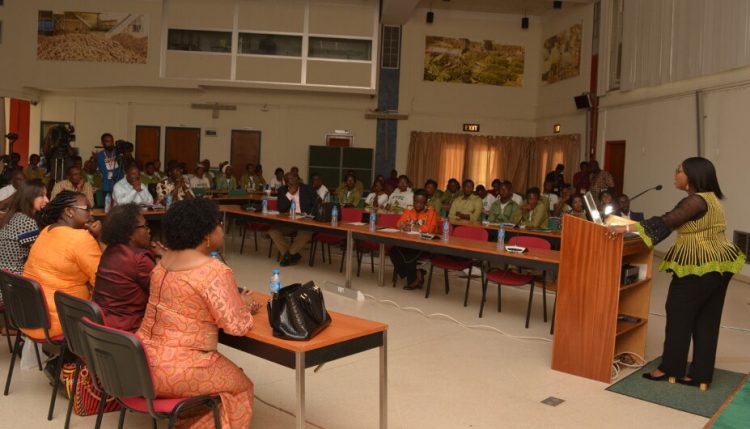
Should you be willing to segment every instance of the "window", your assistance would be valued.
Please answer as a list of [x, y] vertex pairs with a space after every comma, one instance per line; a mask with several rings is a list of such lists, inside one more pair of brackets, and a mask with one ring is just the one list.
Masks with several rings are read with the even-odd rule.
[[168, 29], [168, 50], [189, 51], [231, 53], [231, 32], [192, 30]]
[[302, 36], [265, 34], [249, 33], [239, 33], [239, 53], [244, 54], [275, 55], [300, 57], [302, 52]]
[[309, 49], [308, 56], [314, 58], [322, 58], [352, 60], [371, 61], [371, 46], [372, 44], [370, 40], [317, 37], [310, 37], [309, 42]]
[[401, 26], [385, 26], [383, 26], [382, 39], [381, 67], [389, 69], [399, 69], [399, 60], [400, 52], [399, 54]]
[[621, 73], [622, 65], [622, 49], [623, 27], [623, 11], [624, 5], [622, 0], [614, 0], [612, 4], [612, 12], [610, 46], [610, 64], [608, 90], [616, 90], [620, 88]]

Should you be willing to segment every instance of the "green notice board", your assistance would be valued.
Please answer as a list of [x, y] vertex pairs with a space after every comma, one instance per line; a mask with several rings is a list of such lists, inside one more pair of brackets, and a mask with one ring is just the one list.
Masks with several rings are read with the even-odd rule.
[[[347, 148], [323, 146], [311, 146], [309, 150], [309, 172], [310, 176], [315, 173], [320, 174], [324, 183], [329, 189], [334, 190], [343, 180], [344, 173], [349, 170], [353, 170], [358, 179], [363, 182], [365, 189], [368, 189], [373, 180], [373, 167], [374, 153], [373, 149], [365, 148]], [[312, 177], [308, 177], [309, 184]]]

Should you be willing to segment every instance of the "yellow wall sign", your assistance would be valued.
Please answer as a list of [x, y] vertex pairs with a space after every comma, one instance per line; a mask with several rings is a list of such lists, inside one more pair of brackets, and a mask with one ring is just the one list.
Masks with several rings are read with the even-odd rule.
[[463, 131], [466, 132], [479, 132], [480, 130], [480, 125], [478, 124], [465, 123], [464, 125], [463, 123]]

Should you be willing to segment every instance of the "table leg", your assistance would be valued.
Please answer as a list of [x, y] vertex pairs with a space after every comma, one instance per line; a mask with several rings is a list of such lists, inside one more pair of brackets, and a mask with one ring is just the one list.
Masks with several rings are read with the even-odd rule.
[[387, 339], [387, 331], [382, 332], [383, 339], [383, 343], [380, 349], [380, 380], [379, 384], [380, 394], [380, 414], [379, 418], [380, 424], [380, 429], [386, 429], [388, 424], [387, 417]]
[[[221, 253], [223, 255], [221, 256], [225, 258], [225, 261], [227, 256], [226, 247], [226, 238], [223, 242]], [[226, 210], [223, 214], [223, 220], [222, 220], [225, 230], [228, 228], [227, 221], [227, 214]]]
[[352, 256], [354, 243], [352, 231], [347, 231], [346, 240], [346, 246], [345, 265], [345, 288], [351, 288], [351, 281], [352, 261]]
[[296, 429], [304, 429], [306, 425], [305, 420], [305, 352], [296, 352], [295, 358], [296, 374], [296, 395], [297, 399], [296, 420]]
[[379, 245], [379, 251], [378, 282], [378, 286], [382, 287], [384, 286], [385, 260], [385, 244], [381, 242]]

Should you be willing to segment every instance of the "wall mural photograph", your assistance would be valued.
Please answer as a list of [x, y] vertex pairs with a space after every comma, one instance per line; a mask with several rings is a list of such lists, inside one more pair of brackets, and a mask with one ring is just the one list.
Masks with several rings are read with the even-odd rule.
[[543, 58], [542, 81], [545, 85], [578, 76], [580, 72], [582, 29], [582, 24], [575, 24], [569, 28], [545, 40], [543, 47]]
[[147, 60], [149, 20], [147, 15], [132, 13], [123, 13], [38, 11], [38, 22], [37, 59], [56, 61], [79, 61], [136, 64], [145, 64]]
[[450, 82], [517, 87], [523, 87], [524, 59], [524, 46], [505, 45], [489, 40], [475, 41], [464, 38], [451, 38], [435, 36], [427, 36], [426, 41], [424, 71], [424, 81]]

